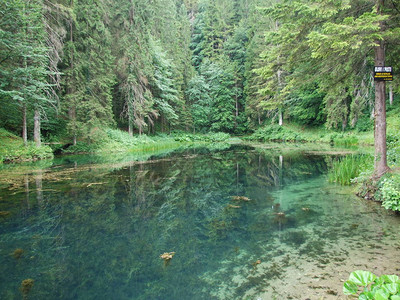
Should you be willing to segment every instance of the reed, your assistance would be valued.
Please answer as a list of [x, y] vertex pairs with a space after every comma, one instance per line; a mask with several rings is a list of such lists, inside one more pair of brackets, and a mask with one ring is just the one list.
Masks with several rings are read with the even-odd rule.
[[333, 161], [330, 169], [328, 173], [328, 178], [330, 182], [334, 182], [338, 183], [342, 185], [350, 185], [353, 179], [359, 176], [361, 172], [363, 172], [367, 170], [373, 166], [373, 158], [371, 155], [367, 155], [363, 154], [364, 155], [350, 155], [342, 157], [337, 160]]

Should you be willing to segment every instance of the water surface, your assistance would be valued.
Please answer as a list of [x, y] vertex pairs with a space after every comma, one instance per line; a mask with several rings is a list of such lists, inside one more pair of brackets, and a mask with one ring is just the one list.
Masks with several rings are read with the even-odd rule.
[[[34, 280], [34, 285], [25, 297], [29, 299], [274, 299], [334, 297], [334, 292], [340, 294], [341, 280], [346, 279], [350, 271], [361, 268], [376, 271], [395, 272], [394, 266], [399, 263], [399, 220], [373, 203], [363, 201], [353, 196], [352, 192], [328, 183], [326, 179], [327, 164], [333, 156], [310, 154], [301, 151], [287, 152], [255, 149], [248, 146], [231, 146], [213, 150], [199, 149], [155, 156], [143, 161], [121, 159], [117, 162], [110, 160], [105, 163], [92, 157], [69, 157], [37, 165], [27, 165], [17, 168], [6, 165], [0, 173], [0, 299], [21, 299], [20, 283], [27, 278]], [[176, 252], [171, 261], [165, 261], [159, 256], [166, 252]]]

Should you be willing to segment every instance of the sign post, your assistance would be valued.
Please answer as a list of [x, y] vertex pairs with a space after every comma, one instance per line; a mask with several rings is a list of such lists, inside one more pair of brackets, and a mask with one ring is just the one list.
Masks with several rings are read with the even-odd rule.
[[374, 80], [377, 81], [392, 81], [393, 79], [392, 67], [379, 66], [375, 66], [374, 69]]

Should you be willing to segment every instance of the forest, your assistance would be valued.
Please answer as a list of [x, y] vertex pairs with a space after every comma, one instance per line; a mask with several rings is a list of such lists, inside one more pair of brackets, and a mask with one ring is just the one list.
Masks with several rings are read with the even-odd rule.
[[[118, 128], [133, 135], [165, 133], [180, 131], [201, 133], [210, 132], [224, 132], [236, 135], [248, 134], [263, 126], [273, 123], [281, 124], [285, 121], [313, 127], [323, 126], [341, 131], [356, 128], [366, 131], [372, 128], [374, 109], [374, 48], [381, 43], [386, 53], [385, 65], [392, 67], [396, 74], [400, 64], [395, 58], [399, 56], [399, 1], [344, 0], [294, 1], [248, 0], [146, 0], [102, 1], [82, 0], [1, 0], [0, 5], [0, 99], [1, 103], [0, 127], [23, 137], [24, 141], [33, 140], [39, 145], [41, 141], [67, 140], [74, 144], [78, 141], [91, 141], [106, 128]], [[398, 79], [385, 86], [391, 102], [399, 88]]]
[[[394, 275], [378, 277], [362, 268], [382, 274], [398, 272], [400, 189], [400, 0], [4, 0], [0, 0], [0, 192], [0, 263], [4, 268], [0, 297], [13, 299], [20, 292], [24, 299], [66, 298], [115, 297], [129, 299], [192, 299], [201, 295], [206, 299], [278, 298], [299, 299], [305, 296], [337, 296], [341, 288], [346, 296], [360, 293], [360, 299], [400, 299], [400, 278]], [[376, 70], [385, 70], [387, 80], [381, 80]], [[43, 158], [55, 158], [31, 163], [12, 164]]]

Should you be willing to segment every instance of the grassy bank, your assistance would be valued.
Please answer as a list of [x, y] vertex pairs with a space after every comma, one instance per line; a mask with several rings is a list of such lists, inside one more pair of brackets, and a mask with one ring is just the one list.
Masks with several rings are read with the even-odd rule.
[[[330, 181], [348, 185], [354, 183], [358, 191], [358, 195], [366, 199], [370, 199], [378, 201], [387, 209], [395, 211], [400, 211], [400, 107], [390, 109], [387, 115], [387, 154], [388, 166], [392, 169], [378, 180], [373, 180], [373, 161], [374, 159], [372, 155], [357, 155], [340, 158], [332, 163], [330, 170], [329, 177]], [[358, 139], [363, 141], [363, 135]]]
[[166, 149], [178, 148], [185, 145], [198, 144], [207, 144], [225, 142], [230, 139], [230, 135], [225, 133], [212, 133], [205, 135], [194, 135], [186, 133], [161, 134], [153, 136], [142, 135], [140, 136], [131, 136], [126, 132], [120, 130], [107, 128], [108, 129], [103, 129], [101, 134], [97, 134], [97, 138], [91, 143], [83, 142], [79, 142], [74, 146], [70, 146], [62, 151], [64, 153], [94, 153], [98, 154], [124, 152], [139, 152], [156, 151]]
[[252, 141], [269, 142], [271, 141], [276, 142], [295, 142], [308, 143], [306, 142], [315, 143], [327, 143], [339, 146], [374, 145], [373, 131], [363, 132], [359, 132], [355, 130], [342, 132], [333, 131], [322, 127], [318, 128], [311, 128], [289, 123], [281, 126], [274, 124], [259, 128], [250, 136], [245, 139]]
[[126, 132], [116, 129], [105, 128], [98, 129], [92, 137], [90, 141], [80, 141], [75, 145], [67, 144], [64, 142], [54, 143], [37, 148], [31, 141], [26, 147], [21, 138], [9, 132], [4, 129], [0, 129], [0, 163], [5, 162], [14, 162], [27, 161], [52, 158], [55, 151], [62, 154], [71, 154], [90, 153], [102, 155], [108, 155], [112, 153], [147, 153], [158, 152], [163, 150], [176, 149], [182, 147], [209, 145], [233, 141], [228, 133], [212, 133], [205, 135], [196, 135], [185, 133], [174, 133], [169, 135], [163, 134], [152, 136], [143, 135], [141, 136], [131, 136]]
[[[258, 128], [254, 133], [245, 138], [250, 141], [269, 142], [294, 142], [329, 143], [338, 146], [374, 146], [373, 120], [369, 120], [368, 123], [361, 126], [356, 126], [354, 129], [342, 131], [329, 130], [322, 126], [320, 127], [309, 127], [288, 122], [281, 126], [273, 124]], [[397, 105], [389, 106], [387, 114], [387, 131], [388, 143], [390, 143], [397, 140], [400, 129], [400, 107], [398, 103]]]
[[28, 142], [28, 145], [24, 146], [23, 139], [9, 132], [2, 128], [0, 128], [0, 163], [12, 161], [29, 161], [43, 159], [52, 158], [53, 156], [52, 150], [49, 146], [45, 145], [38, 148], [35, 146], [33, 142]]

